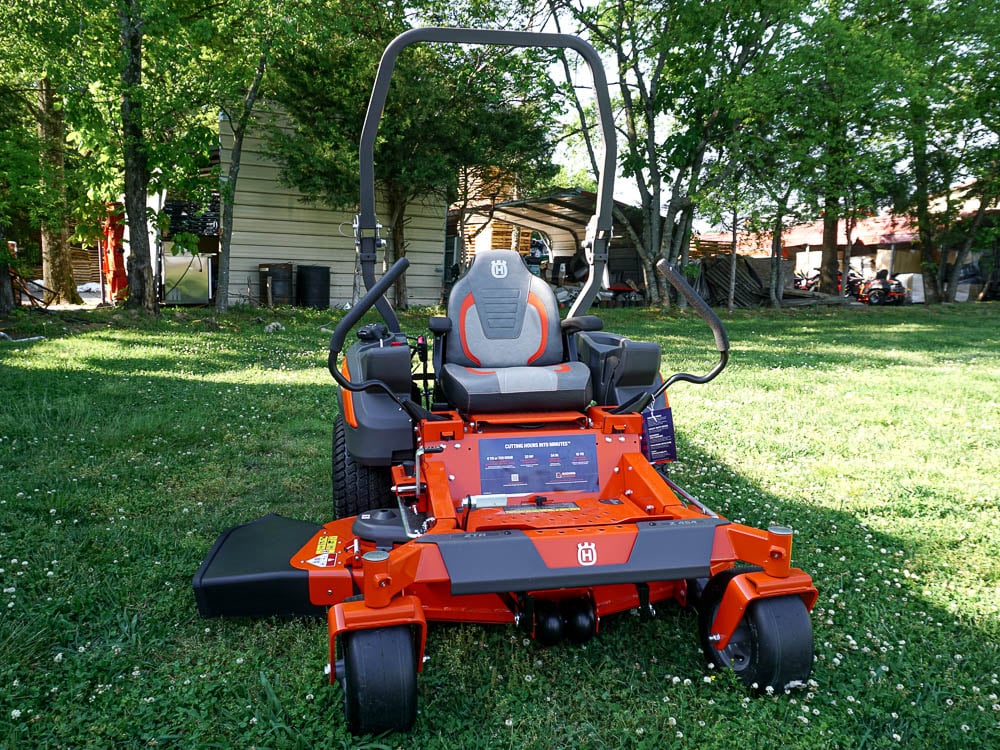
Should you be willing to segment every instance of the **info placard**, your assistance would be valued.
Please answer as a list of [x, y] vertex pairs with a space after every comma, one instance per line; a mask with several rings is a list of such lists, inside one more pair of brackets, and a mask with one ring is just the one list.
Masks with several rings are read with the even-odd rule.
[[481, 492], [486, 494], [540, 493], [567, 490], [594, 492], [599, 490], [596, 438], [591, 435], [569, 435], [492, 438], [479, 441]]

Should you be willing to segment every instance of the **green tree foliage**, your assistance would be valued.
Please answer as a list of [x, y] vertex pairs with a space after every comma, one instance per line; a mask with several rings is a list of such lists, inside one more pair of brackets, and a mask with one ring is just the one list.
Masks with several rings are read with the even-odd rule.
[[[543, 3], [424, 0], [412, 2], [219, 3], [203, 0], [17, 0], [0, 8], [0, 218], [13, 231], [45, 235], [58, 256], [71, 228], [79, 241], [90, 242], [108, 202], [126, 198], [133, 254], [132, 303], [155, 311], [150, 250], [139, 248], [147, 236], [147, 196], [168, 191], [188, 197], [205, 188], [206, 155], [227, 127], [235, 148], [267, 102], [284, 117], [273, 147], [287, 178], [309, 198], [349, 208], [357, 201], [357, 142], [378, 60], [388, 40], [413, 25], [575, 29], [601, 50], [611, 68], [620, 136], [621, 172], [637, 183], [642, 220], [626, 225], [641, 255], [651, 301], [665, 297], [651, 266], [659, 256], [684, 260], [694, 218], [732, 209], [771, 229], [823, 214], [828, 223], [823, 273], [828, 290], [836, 278], [836, 247], [851, 241], [835, 236], [836, 218], [859, 218], [890, 201], [915, 217], [929, 273], [943, 300], [954, 297], [959, 267], [991, 224], [986, 210], [998, 200], [1000, 18], [993, 0], [944, 3], [927, 0], [699, 0], [548, 0]], [[551, 177], [552, 141], [567, 125], [554, 111], [569, 103], [587, 124], [586, 80], [550, 53], [425, 46], [403, 52], [379, 131], [376, 169], [393, 256], [406, 254], [405, 207], [422, 195], [453, 199], [474, 183], [487, 193], [532, 192]], [[240, 169], [236, 149], [223, 186], [223, 257], [232, 228], [232, 195]], [[574, 83], [557, 92], [546, 74], [556, 60]], [[73, 284], [52, 266], [50, 284], [68, 296]], [[594, 151], [586, 126], [575, 128]]]
[[[658, 256], [683, 258], [694, 212], [708, 217], [738, 196], [737, 213], [760, 217], [756, 222], [778, 231], [786, 222], [825, 217], [823, 277], [828, 292], [836, 287], [838, 244], [850, 245], [850, 237], [837, 237], [838, 218], [847, 218], [848, 234], [857, 220], [907, 194], [919, 223], [925, 255], [934, 258], [942, 238], [968, 235], [976, 220], [960, 221], [957, 200], [968, 191], [956, 192], [950, 210], [932, 211], [932, 196], [946, 194], [956, 181], [976, 179], [976, 194], [989, 200], [999, 138], [988, 114], [998, 111], [996, 79], [997, 13], [988, 0], [966, 4], [878, 0], [772, 0], [746, 3], [549, 0], [554, 11], [587, 36], [618, 66], [622, 171], [637, 182], [645, 219], [635, 239], [647, 264]], [[959, 230], [959, 235], [941, 233], [941, 224]]]
[[[523, 56], [504, 50], [418, 45], [405, 49], [397, 62], [376, 145], [375, 176], [389, 211], [382, 221], [389, 229], [389, 260], [406, 255], [405, 212], [411, 201], [431, 195], [455, 199], [460, 172], [475, 181], [500, 180], [523, 189], [553, 176], [546, 98], [539, 95], [537, 70], [525, 64]], [[274, 86], [274, 97], [289, 122], [274, 133], [273, 152], [283, 165], [284, 178], [310, 198], [338, 207], [352, 207], [358, 200], [358, 142], [379, 58], [388, 42], [411, 25], [403, 5], [353, 4], [348, 7], [319, 6], [310, 12], [314, 14], [296, 49], [277, 56], [275, 69], [281, 84]], [[405, 286], [396, 283], [396, 305], [406, 306]], [[429, 21], [441, 18], [431, 7]], [[453, 19], [461, 15], [453, 8], [449, 9]]]
[[1000, 131], [996, 114], [1000, 107], [1000, 88], [997, 56], [1000, 52], [1000, 27], [994, 2], [976, 0], [966, 3], [939, 3], [911, 0], [900, 14], [896, 30], [896, 52], [905, 75], [900, 90], [899, 121], [895, 131], [907, 146], [909, 159], [898, 172], [902, 208], [908, 209], [917, 221], [926, 269], [940, 298], [954, 300], [960, 266], [983, 222], [983, 214], [963, 222], [961, 209], [968, 198], [976, 199], [983, 210], [998, 199], [997, 164], [1000, 159]]
[[652, 3], [641, 0], [611, 0], [587, 4], [574, 0], [551, 0], [551, 7], [584, 30], [592, 43], [614, 60], [619, 86], [620, 125], [625, 137], [621, 147], [622, 171], [637, 182], [643, 218], [641, 230], [636, 234], [644, 268], [647, 291], [651, 301], [667, 300], [652, 267], [659, 256], [674, 260], [685, 254], [698, 201], [713, 187], [705, 179], [714, 172], [708, 168], [717, 157], [721, 141], [732, 132], [732, 113], [728, 108], [732, 87], [755, 71], [781, 38], [781, 31], [794, 17], [792, 4], [765, 0], [737, 4], [712, 0], [694, 5], [683, 0]]
[[205, 7], [189, 1], [127, 0], [110, 5], [92, 0], [21, 0], [0, 9], [0, 30], [4, 51], [1, 76], [21, 89], [34, 85], [37, 101], [50, 103], [37, 116], [45, 144], [35, 150], [45, 168], [42, 194], [51, 197], [37, 204], [49, 208], [35, 220], [41, 227], [57, 218], [63, 234], [71, 224], [79, 241], [92, 242], [100, 216], [124, 194], [130, 229], [130, 303], [151, 312], [157, 309], [148, 234], [147, 195], [170, 190], [190, 190], [208, 149], [216, 138], [215, 115], [204, 110], [203, 89], [198, 86], [199, 52], [211, 27]]
[[44, 284], [53, 294], [53, 301], [79, 302], [70, 262], [69, 229], [70, 224], [69, 203], [72, 189], [68, 186], [67, 157], [64, 147], [65, 101], [61, 84], [65, 79], [65, 66], [69, 59], [67, 50], [57, 48], [56, 39], [69, 33], [69, 21], [64, 14], [54, 15], [58, 8], [55, 2], [38, 2], [29, 7], [5, 6], [0, 9], [0, 80], [6, 102], [4, 149], [10, 160], [5, 180], [8, 197], [0, 200], [0, 211], [16, 209], [18, 213], [26, 213], [40, 233]]

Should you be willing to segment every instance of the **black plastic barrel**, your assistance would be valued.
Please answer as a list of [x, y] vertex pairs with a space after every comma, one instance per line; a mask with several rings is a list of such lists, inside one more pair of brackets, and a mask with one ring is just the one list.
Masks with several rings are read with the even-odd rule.
[[330, 269], [326, 266], [314, 266], [298, 265], [296, 273], [296, 304], [300, 306], [311, 307], [318, 309], [330, 309]]
[[292, 282], [293, 263], [268, 263], [259, 265], [259, 288], [261, 305], [291, 305], [293, 301]]

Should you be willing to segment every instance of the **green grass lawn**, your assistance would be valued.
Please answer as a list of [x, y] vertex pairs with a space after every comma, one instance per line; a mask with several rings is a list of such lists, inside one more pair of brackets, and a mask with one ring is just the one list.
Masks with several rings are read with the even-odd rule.
[[[0, 345], [0, 747], [547, 748], [711, 748], [1000, 747], [1000, 307], [992, 303], [956, 306], [739, 312], [727, 321], [733, 350], [730, 368], [708, 387], [680, 383], [670, 390], [681, 456], [672, 476], [718, 512], [753, 525], [781, 522], [796, 529], [794, 563], [812, 574], [821, 594], [813, 616], [817, 659], [810, 686], [791, 694], [752, 699], [733, 676], [709, 671], [699, 651], [694, 614], [666, 606], [652, 623], [628, 615], [602, 620], [600, 635], [584, 647], [538, 648], [512, 627], [431, 626], [426, 666], [419, 679], [420, 714], [413, 734], [355, 740], [343, 728], [340, 689], [326, 684], [326, 627], [323, 621], [204, 621], [197, 616], [190, 578], [219, 532], [270, 512], [320, 522], [331, 516], [329, 450], [336, 391], [326, 368], [329, 313], [238, 311], [217, 319], [207, 310], [169, 311], [153, 322], [121, 312], [17, 313], [4, 330], [15, 338], [41, 333], [44, 342]], [[606, 328], [663, 344], [663, 371], [705, 372], [713, 362], [711, 334], [691, 313], [618, 310], [605, 312]], [[427, 311], [404, 317], [409, 331], [424, 331]], [[269, 321], [281, 320], [284, 331], [264, 333]]]

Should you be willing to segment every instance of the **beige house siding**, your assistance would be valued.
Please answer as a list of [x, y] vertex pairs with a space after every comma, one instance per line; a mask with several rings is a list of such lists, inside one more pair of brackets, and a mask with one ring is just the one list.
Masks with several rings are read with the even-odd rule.
[[[248, 135], [244, 141], [235, 202], [230, 261], [230, 280], [228, 292], [230, 301], [260, 303], [259, 265], [291, 262], [295, 266], [326, 266], [330, 268], [330, 306], [339, 307], [352, 301], [356, 255], [352, 230], [353, 213], [302, 201], [300, 192], [279, 183], [278, 166], [263, 154], [264, 139]], [[435, 305], [440, 301], [442, 283], [446, 209], [443, 199], [429, 197], [426, 201], [413, 202], [407, 211], [405, 232], [410, 266], [407, 272], [408, 303], [412, 306]], [[232, 136], [223, 122], [220, 133], [222, 174], [227, 175], [231, 161]], [[380, 207], [380, 217], [387, 221], [384, 207]], [[382, 236], [389, 238], [387, 227]]]

